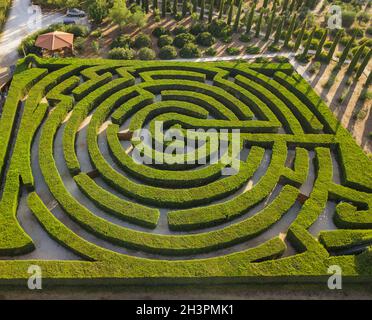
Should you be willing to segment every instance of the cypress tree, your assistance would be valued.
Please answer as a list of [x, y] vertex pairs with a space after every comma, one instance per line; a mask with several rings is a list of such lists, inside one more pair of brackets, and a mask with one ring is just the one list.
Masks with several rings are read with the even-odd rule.
[[355, 68], [359, 59], [363, 52], [366, 45], [366, 43], [363, 44], [363, 45], [359, 47], [352, 59], [346, 72], [347, 74], [351, 74]]
[[174, 16], [176, 16], [178, 12], [178, 0], [173, 0], [173, 8], [172, 12]]
[[315, 59], [319, 59], [319, 58], [321, 55], [324, 44], [327, 38], [328, 30], [329, 29], [325, 29], [325, 30], [319, 43], [317, 50], [316, 49]]
[[153, 0], [153, 11], [155, 11], [158, 7], [158, 0]]
[[166, 16], [166, 0], [162, 0], [162, 17], [165, 18]]
[[197, 10], [198, 0], [192, 0], [192, 11], [193, 13], [197, 12]]
[[[273, 22], [275, 18], [275, 14], [276, 14], [275, 10], [272, 10], [271, 17], [269, 21], [265, 36], [264, 40], [265, 38], [266, 42], [269, 38], [272, 30], [273, 24]], [[275, 3], [274, 4], [275, 6]]]
[[259, 17], [259, 18], [256, 25], [256, 31], [255, 36], [258, 37], [259, 37], [262, 21], [264, 11], [261, 7], [261, 11]]
[[224, 7], [225, 1], [226, 0], [220, 0], [219, 11], [218, 19], [221, 19], [222, 17]]
[[338, 64], [340, 67], [343, 64], [347, 57], [354, 41], [355, 41], [355, 33], [352, 38], [349, 41], [344, 49], [342, 54], [339, 59]]
[[337, 33], [335, 38], [329, 50], [327, 57], [327, 61], [329, 62], [331, 61], [336, 48], [339, 41], [341, 37], [342, 33], [342, 32], [340, 29]]
[[232, 21], [233, 11], [233, 0], [231, 0], [230, 3], [230, 5], [228, 13], [227, 24], [230, 25], [231, 25]]
[[366, 86], [368, 87], [372, 82], [372, 70], [369, 74], [367, 79], [365, 85]]
[[212, 22], [214, 7], [214, 0], [210, 0], [209, 12], [208, 17], [208, 22], [210, 23]]
[[281, 17], [281, 18], [278, 24], [277, 29], [274, 40], [274, 44], [277, 44], [279, 42], [282, 31], [282, 29], [284, 22], [284, 17]]
[[183, 0], [182, 5], [182, 17], [185, 17], [187, 13], [187, 0]]
[[282, 13], [286, 11], [287, 9], [289, 0], [284, 0], [282, 9]]
[[307, 40], [304, 50], [301, 55], [301, 57], [305, 58], [307, 56], [311, 43], [311, 42], [313, 38], [316, 27], [314, 27], [311, 32], [308, 39]]
[[290, 25], [288, 31], [287, 31], [284, 43], [284, 47], [288, 47], [289, 43], [291, 39], [292, 35], [294, 29], [297, 16], [298, 15], [294, 14], [290, 23]]
[[358, 79], [362, 74], [370, 59], [372, 55], [372, 49], [369, 49], [368, 53], [363, 60], [360, 66], [357, 71], [356, 75], [356, 79]]
[[241, 14], [242, 6], [242, 2], [244, 1], [240, 0], [238, 7], [238, 11], [237, 11], [235, 19], [234, 28], [233, 27], [234, 32], [237, 32], [239, 27]]
[[255, 10], [255, 6], [256, 5], [252, 6], [251, 10], [247, 19], [246, 28], [246, 33], [248, 34], [250, 31], [252, 26], [253, 20]]
[[149, 0], [145, 0], [145, 12], [148, 13], [149, 13]]
[[201, 21], [203, 20], [204, 16], [205, 4], [205, 0], [201, 0], [200, 14], [199, 19]]
[[301, 44], [306, 28], [306, 24], [307, 26], [306, 19], [298, 35], [297, 34], [297, 38], [294, 46], [294, 52], [296, 52], [299, 48]]

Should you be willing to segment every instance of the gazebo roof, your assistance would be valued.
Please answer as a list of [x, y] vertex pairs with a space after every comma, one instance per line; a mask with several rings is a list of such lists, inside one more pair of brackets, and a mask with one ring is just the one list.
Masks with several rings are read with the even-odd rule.
[[43, 34], [39, 36], [38, 37], [35, 43], [36, 46], [46, 49], [51, 51], [67, 47], [72, 48], [73, 44], [74, 35], [70, 33], [67, 33], [59, 31], [55, 31], [49, 33]]

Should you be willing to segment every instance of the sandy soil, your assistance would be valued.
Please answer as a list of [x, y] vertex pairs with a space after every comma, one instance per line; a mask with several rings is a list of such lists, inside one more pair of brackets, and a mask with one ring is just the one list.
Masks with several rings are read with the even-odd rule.
[[[337, 62], [333, 61], [328, 65], [322, 65], [319, 71], [313, 74], [310, 79], [312, 85], [320, 96], [324, 99], [338, 119], [339, 119], [344, 127], [348, 129], [358, 144], [368, 153], [372, 153], [372, 140], [368, 135], [372, 130], [372, 101], [359, 99], [365, 86], [367, 71], [362, 75], [358, 81], [357, 81], [345, 74], [348, 65], [343, 67], [337, 75], [336, 79], [330, 87], [325, 86]], [[306, 66], [306, 70], [311, 69], [311, 63]], [[369, 69], [372, 70], [372, 63], [369, 63]]]

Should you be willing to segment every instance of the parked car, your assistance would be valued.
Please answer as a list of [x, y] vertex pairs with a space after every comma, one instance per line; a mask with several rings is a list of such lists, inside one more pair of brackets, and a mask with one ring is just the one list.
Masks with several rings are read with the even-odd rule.
[[63, 22], [63, 24], [67, 25], [76, 24], [76, 21], [73, 19], [64, 19]]
[[85, 17], [86, 15], [87, 14], [83, 11], [76, 8], [71, 8], [73, 9], [68, 9], [66, 15], [69, 17]]

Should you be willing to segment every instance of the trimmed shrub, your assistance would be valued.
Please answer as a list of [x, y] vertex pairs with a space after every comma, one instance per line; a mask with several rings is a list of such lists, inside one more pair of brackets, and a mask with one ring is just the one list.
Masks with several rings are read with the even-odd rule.
[[172, 46], [171, 45], [167, 45], [163, 47], [162, 47], [159, 52], [159, 58], [165, 60], [173, 59], [177, 57], [177, 53], [176, 49]]
[[152, 46], [152, 42], [150, 37], [147, 35], [143, 34], [139, 34], [135, 39], [133, 45], [135, 48], [140, 49], [145, 47], [149, 48]]
[[143, 47], [145, 48], [141, 48], [138, 52], [138, 58], [141, 60], [154, 60], [156, 58], [156, 54], [154, 50], [150, 49], [151, 48]]
[[212, 46], [215, 42], [215, 38], [208, 32], [202, 32], [196, 37], [196, 41], [199, 45], [207, 47]]
[[158, 38], [163, 35], [168, 35], [170, 34], [169, 30], [164, 27], [160, 26], [153, 29], [155, 30], [152, 31], [152, 35]]
[[180, 56], [183, 58], [196, 58], [201, 57], [201, 52], [200, 50], [195, 44], [191, 43], [186, 43], [180, 51]]
[[158, 42], [158, 47], [161, 48], [168, 45], [172, 45], [173, 41], [173, 38], [171, 36], [167, 35], [163, 35], [159, 37]]
[[207, 31], [208, 27], [204, 24], [199, 22], [194, 24], [193, 24], [190, 29], [190, 33], [194, 35], [195, 36], [196, 36], [201, 33]]
[[195, 42], [195, 38], [192, 34], [188, 33], [183, 33], [176, 36], [173, 41], [173, 45], [178, 48], [180, 48], [184, 47], [184, 45], [189, 43], [193, 43]]
[[110, 59], [126, 60], [130, 60], [134, 59], [135, 55], [135, 54], [134, 50], [130, 49], [122, 48], [114, 48], [109, 51], [108, 55]]

